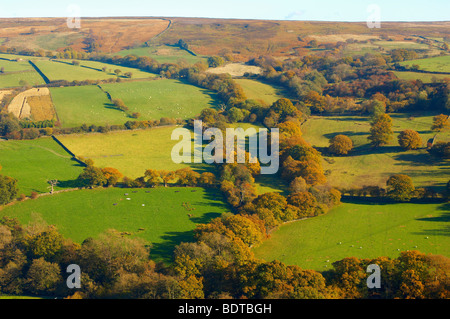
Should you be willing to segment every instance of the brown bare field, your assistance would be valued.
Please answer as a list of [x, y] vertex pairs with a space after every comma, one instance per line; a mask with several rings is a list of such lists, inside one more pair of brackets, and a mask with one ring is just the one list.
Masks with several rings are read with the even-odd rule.
[[332, 35], [312, 35], [308, 37], [311, 38], [316, 39], [319, 43], [326, 42], [324, 43], [329, 43], [344, 42], [349, 39], [353, 39], [359, 41], [364, 41], [372, 39], [377, 39], [380, 37], [376, 36], [368, 35], [346, 34], [336, 34]]
[[31, 96], [27, 98], [27, 101], [30, 106], [31, 110], [31, 116], [34, 121], [39, 121], [52, 120], [56, 118], [56, 113], [50, 95], [42, 95], [40, 96]]
[[29, 98], [36, 96], [49, 96], [50, 92], [49, 92], [48, 88], [34, 88], [20, 93], [16, 96], [14, 98], [11, 102], [8, 107], [8, 112], [13, 113], [18, 119], [22, 119], [31, 118], [31, 107], [29, 103]]
[[227, 73], [234, 77], [238, 77], [242, 76], [246, 73], [260, 74], [262, 71], [260, 67], [247, 65], [240, 63], [231, 63], [224, 66], [219, 67], [215, 68], [211, 68], [207, 70], [208, 73], [219, 74]]

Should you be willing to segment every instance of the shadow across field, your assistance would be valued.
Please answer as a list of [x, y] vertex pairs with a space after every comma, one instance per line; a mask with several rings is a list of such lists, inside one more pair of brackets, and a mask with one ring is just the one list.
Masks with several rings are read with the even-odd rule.
[[173, 252], [176, 246], [183, 242], [192, 242], [194, 238], [193, 237], [193, 231], [187, 231], [183, 232], [167, 232], [165, 235], [161, 236], [162, 242], [160, 243], [152, 243], [150, 246], [150, 256], [152, 260], [158, 261], [162, 261], [166, 263], [171, 263], [173, 260]]
[[[438, 209], [445, 212], [445, 213], [439, 216], [434, 217], [429, 217], [419, 218], [415, 220], [426, 222], [430, 222], [449, 223], [450, 221], [450, 203], [446, 203], [446, 204], [441, 205]], [[424, 230], [420, 232], [418, 232], [414, 233], [418, 235], [435, 236], [450, 236], [450, 225], [446, 224], [441, 226], [442, 227], [436, 228], [424, 229]]]

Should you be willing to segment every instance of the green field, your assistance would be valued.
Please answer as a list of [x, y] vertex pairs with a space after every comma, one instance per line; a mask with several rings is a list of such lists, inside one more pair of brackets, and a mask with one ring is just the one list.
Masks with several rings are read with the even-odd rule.
[[13, 177], [18, 180], [19, 192], [28, 195], [33, 191], [44, 193], [49, 191], [47, 181], [51, 179], [58, 179], [60, 183], [59, 187], [54, 188], [57, 190], [69, 187], [74, 187], [75, 183], [74, 181], [82, 171], [82, 167], [76, 162], [72, 160], [70, 155], [51, 138], [40, 138], [40, 139], [28, 141], [27, 140], [19, 141], [12, 140], [8, 141], [0, 140], [0, 164], [2, 167], [1, 174]]
[[295, 264], [306, 269], [313, 269], [321, 271], [331, 268], [331, 263], [346, 257], [371, 258], [382, 256], [397, 257], [401, 251], [412, 250], [418, 250], [425, 253], [440, 254], [450, 257], [450, 230], [448, 224], [450, 216], [450, 204], [354, 204], [346, 203], [321, 216], [285, 224], [271, 234], [270, 238], [254, 249], [256, 257], [269, 261], [276, 259], [288, 264]]
[[[35, 200], [29, 200], [6, 207], [0, 211], [0, 216], [16, 217], [23, 223], [28, 223], [36, 215], [40, 215], [47, 223], [56, 225], [60, 232], [66, 237], [80, 243], [88, 237], [94, 237], [109, 229], [115, 229], [143, 239], [152, 244], [151, 253], [152, 259], [157, 260], [170, 261], [175, 246], [181, 242], [193, 241], [192, 231], [197, 223], [205, 223], [230, 209], [222, 201], [222, 195], [214, 190], [199, 188], [161, 188], [150, 189], [123, 189], [115, 188], [74, 191], [41, 197]], [[194, 215], [189, 218], [188, 214]]]
[[432, 83], [434, 78], [440, 80], [447, 78], [450, 79], [450, 73], [449, 75], [439, 74], [434, 74], [415, 72], [403, 72], [395, 71], [394, 73], [397, 77], [398, 78], [402, 80], [415, 80], [419, 79], [420, 80], [424, 83]]
[[419, 65], [420, 69], [420, 70], [438, 72], [445, 72], [450, 73], [450, 55], [446, 55], [448, 56], [441, 56], [430, 58], [412, 60], [399, 63], [406, 66]]
[[243, 89], [246, 95], [247, 99], [258, 99], [262, 100], [268, 104], [272, 104], [279, 99], [285, 97], [283, 94], [284, 93], [282, 89], [277, 87], [254, 80], [246, 79], [234, 79]]
[[[128, 68], [120, 66], [110, 65], [103, 63], [91, 61], [81, 61], [79, 66], [72, 65], [71, 62], [61, 60], [61, 62], [46, 60], [35, 60], [34, 62], [39, 69], [48, 77], [50, 81], [62, 80], [71, 81], [96, 80], [104, 80], [112, 78], [116, 78], [115, 69], [118, 69], [122, 71], [121, 75], [126, 72], [133, 72], [133, 78], [148, 78], [156, 76], [150, 73], [140, 71], [140, 70]], [[107, 67], [107, 72], [102, 71], [102, 67]]]
[[[433, 115], [412, 117], [402, 114], [392, 114], [394, 136], [390, 144], [375, 149], [370, 146], [367, 139], [369, 135], [370, 123], [368, 119], [363, 117], [313, 117], [302, 126], [305, 140], [317, 147], [322, 148], [328, 147], [330, 139], [336, 135], [341, 134], [349, 136], [354, 144], [354, 149], [350, 156], [338, 157], [325, 156], [323, 163], [324, 169], [327, 173], [328, 182], [333, 186], [345, 188], [360, 187], [368, 185], [385, 186], [386, 181], [391, 175], [400, 173], [409, 175], [417, 187], [426, 187], [431, 186], [440, 191], [445, 187], [450, 175], [450, 161], [438, 160], [430, 156], [426, 149], [403, 151], [398, 145], [397, 136], [403, 129], [412, 129], [418, 131], [421, 136], [425, 146], [428, 139], [436, 134], [430, 130], [432, 123]], [[446, 141], [450, 140], [450, 132], [447, 131], [438, 135], [437, 140]]]
[[91, 86], [81, 86], [58, 88], [49, 88], [56, 111], [63, 127], [78, 127], [84, 124], [93, 124], [97, 125], [114, 124], [124, 124], [129, 118], [126, 113], [112, 108], [112, 105], [107, 96], [99, 87], [93, 85]]
[[136, 178], [144, 175], [146, 169], [169, 170], [174, 170], [189, 166], [201, 172], [209, 167], [206, 165], [176, 164], [172, 161], [171, 152], [173, 147], [179, 141], [172, 141], [171, 136], [172, 132], [176, 127], [172, 126], [164, 127], [164, 126], [146, 130], [112, 132], [105, 134], [87, 134], [67, 135], [58, 137], [66, 147], [79, 157], [88, 158], [94, 160], [95, 165], [101, 167], [112, 167], [116, 168], [123, 174], [131, 178]]
[[12, 73], [0, 74], [0, 88], [7, 88], [18, 87], [26, 85], [32, 85], [30, 86], [46, 84], [41, 76], [35, 71], [31, 70], [30, 72]]
[[0, 59], [0, 68], [4, 68], [4, 73], [12, 72], [16, 72], [29, 70], [33, 70], [33, 67], [27, 62], [29, 61], [11, 61]]
[[186, 51], [174, 46], [162, 45], [155, 45], [148, 47], [142, 47], [129, 49], [114, 53], [114, 55], [125, 56], [129, 55], [144, 56], [150, 57], [160, 63], [176, 63], [181, 60], [181, 61], [185, 61], [190, 64], [194, 64], [201, 61], [206, 61], [205, 57], [201, 56], [194, 56]]
[[119, 98], [123, 100], [130, 112], [139, 112], [142, 120], [158, 119], [165, 117], [187, 119], [192, 118], [200, 114], [203, 109], [210, 107], [215, 107], [217, 103], [216, 94], [211, 91], [207, 90], [175, 80], [163, 79], [165, 80], [159, 80], [144, 82], [132, 82], [101, 85], [103, 89], [111, 94], [113, 99]]

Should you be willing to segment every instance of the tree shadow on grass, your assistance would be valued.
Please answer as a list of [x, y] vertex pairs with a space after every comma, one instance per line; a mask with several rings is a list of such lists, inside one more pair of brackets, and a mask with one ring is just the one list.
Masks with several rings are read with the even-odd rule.
[[[450, 203], [446, 203], [438, 207], [439, 212], [440, 211], [444, 211], [443, 215], [438, 216], [418, 218], [415, 220], [426, 222], [435, 222], [446, 223], [450, 222]], [[440, 228], [430, 229], [425, 229], [420, 232], [416, 232], [413, 234], [425, 236], [450, 236], [450, 225], [444, 225], [444, 226]]]
[[412, 165], [410, 164], [418, 165], [420, 164], [426, 166], [448, 166], [450, 165], [450, 161], [446, 161], [435, 158], [426, 153], [415, 153], [405, 152], [394, 156], [394, 159], [398, 161], [408, 162], [410, 163], [397, 163], [397, 165]]
[[350, 138], [354, 136], [369, 136], [369, 132], [361, 132], [347, 131], [343, 131], [341, 132], [336, 132], [324, 134], [323, 136], [329, 139], [331, 139], [338, 135], [344, 135], [350, 137]]
[[198, 224], [205, 224], [209, 222], [213, 219], [221, 216], [221, 213], [211, 212], [203, 214], [201, 217], [191, 217], [190, 220], [195, 223]]
[[169, 263], [173, 262], [173, 253], [176, 246], [183, 242], [193, 242], [194, 238], [193, 235], [193, 231], [186, 231], [184, 232], [166, 232], [166, 235], [161, 236], [162, 242], [158, 243], [152, 243], [150, 250], [150, 259], [157, 261], [161, 261], [165, 263]]
[[59, 181], [57, 187], [60, 188], [75, 188], [82, 187], [84, 186], [80, 180], [76, 179], [73, 180]]
[[377, 154], [381, 154], [398, 153], [404, 150], [399, 146], [392, 146], [386, 145], [388, 146], [373, 147], [369, 144], [365, 144], [365, 145], [358, 146], [353, 149], [350, 154], [350, 155], [355, 156], [366, 155]]

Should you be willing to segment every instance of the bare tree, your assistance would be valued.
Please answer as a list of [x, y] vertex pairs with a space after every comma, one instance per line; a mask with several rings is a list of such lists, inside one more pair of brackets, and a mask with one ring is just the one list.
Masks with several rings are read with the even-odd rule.
[[58, 185], [57, 184], [60, 182], [57, 180], [48, 180], [47, 183], [51, 185], [50, 186], [46, 188], [50, 189], [50, 194], [53, 194], [54, 192], [54, 187]]

